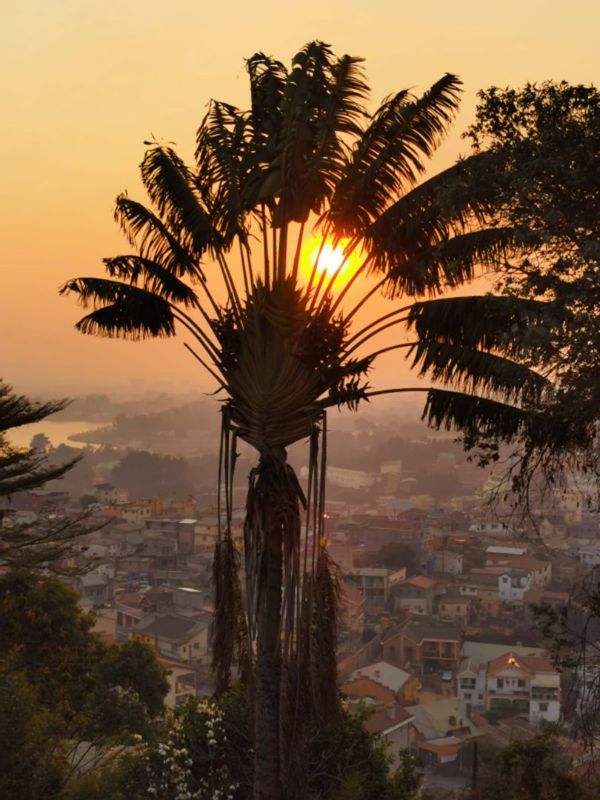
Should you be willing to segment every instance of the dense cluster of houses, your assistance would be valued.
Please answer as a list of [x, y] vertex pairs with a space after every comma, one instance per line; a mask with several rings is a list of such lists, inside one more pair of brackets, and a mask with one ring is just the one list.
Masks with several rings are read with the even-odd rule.
[[[597, 518], [575, 501], [573, 492], [559, 499], [552, 513], [538, 513], [536, 530], [524, 533], [507, 522], [490, 521], [479, 498], [456, 498], [443, 508], [424, 502], [422, 497], [407, 498], [405, 485], [401, 497], [385, 503], [329, 503], [325, 522], [330, 554], [340, 569], [339, 673], [346, 704], [371, 709], [364, 726], [382, 735], [394, 760], [402, 748], [412, 748], [430, 768], [459, 762], [464, 748], [482, 736], [493, 735], [497, 721], [535, 730], [541, 723], [565, 721], [573, 704], [566, 703], [565, 676], [557, 671], [540, 639], [530, 641], [534, 609], [545, 605], [559, 610], [574, 602], [571, 589], [577, 579], [600, 565], [600, 532]], [[191, 696], [211, 692], [210, 660], [213, 609], [211, 581], [212, 555], [220, 524], [215, 508], [199, 509], [193, 499], [178, 501], [151, 498], [129, 502], [125, 494], [104, 482], [93, 487], [91, 510], [102, 526], [81, 541], [71, 564], [83, 568], [68, 579], [80, 595], [82, 605], [96, 611], [98, 632], [112, 642], [138, 637], [152, 644], [170, 676], [169, 706], [175, 707]], [[402, 482], [400, 462], [389, 462], [376, 477], [339, 468], [331, 473], [338, 485], [356, 490], [379, 483], [382, 492], [394, 492]], [[12, 508], [5, 525], [44, 519], [49, 497], [42, 492], [31, 492]], [[54, 492], [52, 513], [68, 515], [74, 509], [70, 497]], [[234, 512], [232, 533], [237, 546], [242, 547], [244, 512]]]

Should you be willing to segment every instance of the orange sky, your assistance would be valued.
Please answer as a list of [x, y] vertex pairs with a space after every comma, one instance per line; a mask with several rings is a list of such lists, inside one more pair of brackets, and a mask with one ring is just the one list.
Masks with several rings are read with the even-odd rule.
[[[346, 52], [365, 57], [375, 103], [392, 91], [409, 86], [421, 91], [445, 71], [458, 72], [465, 84], [463, 107], [453, 133], [433, 163], [440, 169], [467, 149], [459, 134], [472, 117], [477, 89], [493, 84], [518, 86], [528, 80], [565, 79], [571, 82], [599, 82], [598, 34], [600, 18], [597, 2], [582, 0], [506, 0], [501, 3], [438, 0], [407, 4], [394, 0], [309, 0], [303, 3], [180, 0], [17, 0], [4, 4], [0, 32], [0, 128], [3, 151], [0, 166], [0, 376], [22, 391], [78, 392], [129, 386], [178, 390], [191, 385], [206, 389], [210, 385], [178, 340], [137, 344], [83, 337], [71, 327], [80, 314], [72, 298], [59, 298], [56, 288], [70, 276], [101, 273], [101, 257], [129, 251], [111, 216], [114, 196], [123, 189], [143, 200], [136, 168], [143, 154], [143, 140], [151, 135], [174, 142], [185, 159], [191, 156], [195, 131], [209, 97], [215, 97], [245, 107], [248, 102], [243, 58], [262, 49], [285, 61], [305, 42], [317, 38], [331, 43], [337, 55]], [[392, 357], [380, 366], [377, 383], [387, 385], [404, 381]]]

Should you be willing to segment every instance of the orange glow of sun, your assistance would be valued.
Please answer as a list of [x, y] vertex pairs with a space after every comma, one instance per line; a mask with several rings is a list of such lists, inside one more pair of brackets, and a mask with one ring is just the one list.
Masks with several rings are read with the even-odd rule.
[[316, 279], [317, 283], [324, 278], [326, 282], [334, 279], [333, 288], [338, 290], [348, 282], [358, 267], [360, 260], [360, 253], [356, 250], [351, 253], [346, 253], [347, 240], [341, 240], [335, 244], [327, 240], [323, 245], [321, 238], [313, 238], [305, 249], [301, 264], [304, 277], [308, 280], [316, 263]]
[[344, 261], [344, 252], [343, 247], [339, 246], [335, 247], [330, 243], [326, 243], [323, 247], [319, 258], [318, 267], [321, 271], [325, 271], [328, 275], [333, 276], [336, 271], [341, 267]]

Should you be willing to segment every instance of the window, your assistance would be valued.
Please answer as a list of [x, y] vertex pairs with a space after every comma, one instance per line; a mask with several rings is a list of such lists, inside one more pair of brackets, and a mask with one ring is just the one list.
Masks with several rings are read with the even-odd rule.
[[524, 688], [526, 684], [525, 680], [523, 679], [519, 679], [518, 682], [518, 687], [520, 688]]
[[547, 712], [548, 710], [548, 703], [541, 703], [540, 702], [539, 707], [540, 712]]
[[504, 680], [502, 679], [498, 679], [497, 682], [497, 688], [499, 689], [503, 689], [504, 687]]
[[472, 694], [470, 693], [465, 693], [464, 696], [465, 700], [471, 700], [472, 696]]

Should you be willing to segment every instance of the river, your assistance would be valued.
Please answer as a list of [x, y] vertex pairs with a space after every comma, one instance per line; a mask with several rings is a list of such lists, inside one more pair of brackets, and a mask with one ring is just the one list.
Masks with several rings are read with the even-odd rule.
[[33, 436], [39, 433], [46, 434], [53, 446], [58, 447], [61, 443], [74, 447], [85, 447], [83, 443], [70, 441], [68, 437], [74, 434], [88, 431], [107, 424], [99, 422], [73, 421], [53, 421], [49, 419], [8, 430], [7, 437], [10, 444], [19, 447], [28, 447]]

